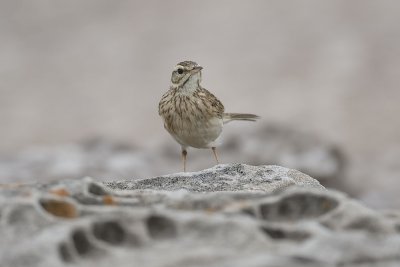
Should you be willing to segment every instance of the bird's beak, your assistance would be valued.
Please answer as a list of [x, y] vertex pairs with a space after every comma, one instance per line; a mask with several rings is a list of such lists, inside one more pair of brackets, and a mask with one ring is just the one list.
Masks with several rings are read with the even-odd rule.
[[192, 73], [196, 73], [202, 70], [204, 68], [201, 66], [197, 66], [192, 69]]

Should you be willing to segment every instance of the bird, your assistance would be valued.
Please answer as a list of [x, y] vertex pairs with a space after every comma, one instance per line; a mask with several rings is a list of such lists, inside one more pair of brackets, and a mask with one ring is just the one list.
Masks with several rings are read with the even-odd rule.
[[234, 121], [255, 121], [261, 117], [253, 114], [243, 113], [224, 113], [225, 109], [220, 100], [209, 91], [201, 86], [202, 74], [203, 67], [192, 61], [182, 61], [175, 66], [172, 72], [170, 88], [162, 97], [159, 103], [158, 110], [159, 114], [163, 119], [164, 127], [181, 147], [181, 155], [183, 163], [183, 171], [186, 172], [187, 151], [189, 147], [201, 149], [211, 149], [217, 164], [219, 164], [218, 154], [216, 148], [218, 144], [217, 139], [222, 132], [224, 124]]

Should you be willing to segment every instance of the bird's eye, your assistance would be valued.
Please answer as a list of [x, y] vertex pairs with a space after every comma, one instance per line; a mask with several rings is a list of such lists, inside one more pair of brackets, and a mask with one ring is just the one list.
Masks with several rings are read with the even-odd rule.
[[183, 72], [183, 69], [181, 68], [180, 68], [176, 71], [180, 74], [184, 73]]

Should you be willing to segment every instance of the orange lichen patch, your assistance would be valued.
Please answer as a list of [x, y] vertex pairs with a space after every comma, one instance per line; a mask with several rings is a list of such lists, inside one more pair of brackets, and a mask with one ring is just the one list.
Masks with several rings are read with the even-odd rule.
[[58, 189], [53, 189], [49, 191], [49, 193], [59, 196], [65, 197], [70, 196], [70, 193], [64, 188], [56, 188]]
[[103, 195], [103, 203], [106, 205], [116, 205], [116, 202], [113, 196], [109, 195], [105, 195], [104, 197]]
[[78, 213], [77, 209], [75, 205], [66, 201], [53, 199], [45, 199], [40, 201], [41, 206], [49, 213], [53, 215], [58, 217], [69, 218], [74, 218], [78, 217]]

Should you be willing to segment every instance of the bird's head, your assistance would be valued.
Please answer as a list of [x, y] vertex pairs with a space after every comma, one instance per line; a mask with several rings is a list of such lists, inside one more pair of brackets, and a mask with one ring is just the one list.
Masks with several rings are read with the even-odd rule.
[[193, 87], [197, 88], [201, 80], [201, 73], [202, 67], [197, 64], [196, 62], [190, 61], [184, 61], [177, 64], [174, 69], [171, 77], [172, 87], [177, 88], [182, 88], [193, 89]]

